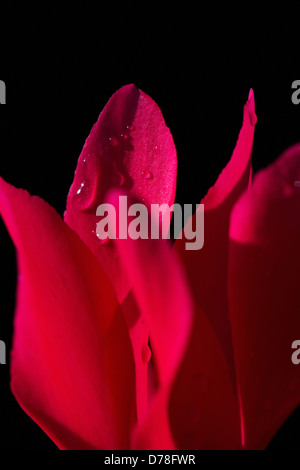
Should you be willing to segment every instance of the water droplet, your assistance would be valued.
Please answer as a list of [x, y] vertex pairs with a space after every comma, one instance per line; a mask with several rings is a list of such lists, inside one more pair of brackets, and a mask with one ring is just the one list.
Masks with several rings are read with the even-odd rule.
[[86, 151], [83, 158], [80, 157], [79, 165], [76, 171], [76, 176], [72, 188], [72, 198], [77, 210], [84, 212], [92, 212], [96, 211], [98, 195], [99, 177], [99, 165], [95, 155], [90, 155]]
[[126, 140], [128, 139], [128, 135], [126, 134], [120, 134], [121, 139]]
[[153, 179], [153, 175], [149, 170], [144, 170], [142, 173], [142, 177], [143, 175], [144, 179], [149, 180]]
[[142, 359], [145, 364], [146, 364], [151, 360], [152, 354], [151, 350], [148, 344], [144, 346], [142, 350]]
[[250, 122], [250, 123], [253, 127], [257, 122], [257, 116], [255, 112], [250, 112], [249, 116]]
[[299, 188], [300, 188], [300, 181], [298, 180], [294, 182], [294, 187]]
[[157, 145], [155, 145], [154, 150], [154, 154], [157, 155], [159, 154], [160, 150], [159, 146]]
[[97, 238], [98, 238], [101, 243], [101, 245], [107, 244], [110, 240], [108, 236], [107, 235], [105, 239], [101, 239], [98, 235], [98, 233], [96, 233]]
[[81, 185], [76, 194], [78, 195], [81, 193], [83, 186], [84, 188], [84, 183], [81, 183]]
[[126, 126], [126, 128], [130, 131], [131, 131], [135, 130], [135, 126], [131, 125], [132, 126]]
[[83, 182], [75, 193], [74, 198], [74, 202], [78, 208], [82, 211], [89, 211], [93, 205], [95, 201], [95, 195], [97, 182], [97, 178], [93, 181], [86, 172], [86, 177]]

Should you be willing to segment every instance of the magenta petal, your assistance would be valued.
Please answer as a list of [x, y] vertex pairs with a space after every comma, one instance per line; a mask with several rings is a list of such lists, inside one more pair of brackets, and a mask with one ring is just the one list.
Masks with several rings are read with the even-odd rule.
[[128, 192], [134, 198], [140, 200], [149, 207], [151, 203], [166, 204], [172, 205], [174, 201], [176, 185], [177, 164], [176, 151], [171, 134], [165, 123], [160, 109], [151, 98], [133, 85], [127, 85], [118, 90], [111, 98], [100, 115], [89, 136], [80, 155], [73, 183], [69, 193], [65, 215], [65, 221], [82, 239], [92, 250], [109, 274], [121, 301], [128, 294], [128, 285], [120, 269], [119, 263], [114, 247], [109, 243], [103, 244], [96, 236], [96, 207], [105, 202], [105, 195], [108, 190], [114, 187], [120, 187]]
[[206, 210], [211, 210], [223, 204], [227, 207], [232, 200], [248, 186], [251, 181], [251, 158], [255, 127], [257, 120], [255, 110], [254, 91], [251, 89], [243, 111], [243, 124], [239, 134], [237, 143], [230, 160], [219, 176], [214, 186], [212, 186], [203, 200]]
[[254, 95], [251, 89], [244, 111], [243, 123], [236, 146], [230, 161], [220, 175], [217, 181], [203, 200], [204, 208], [204, 247], [198, 251], [186, 251], [185, 246], [186, 238], [176, 240], [175, 246], [185, 265], [190, 285], [196, 301], [203, 310], [213, 327], [226, 355], [234, 383], [234, 371], [231, 334], [228, 316], [227, 272], [228, 256], [228, 235], [230, 215], [234, 205], [244, 190], [248, 187], [251, 174], [251, 156], [256, 118], [254, 107]]
[[197, 305], [196, 312], [189, 343], [181, 363], [173, 385], [169, 407], [170, 424], [174, 440], [178, 449], [195, 449], [210, 450], [239, 449], [241, 439], [240, 435], [238, 402], [232, 382], [226, 358], [221, 348], [215, 333], [206, 316]]
[[300, 144], [288, 150], [273, 164], [257, 175], [252, 186], [236, 205], [232, 216], [230, 230], [229, 283], [229, 298], [237, 381], [243, 414], [243, 426], [244, 444], [246, 448], [264, 448], [287, 417], [300, 403], [300, 366], [294, 365], [291, 358], [294, 351], [291, 347], [294, 340], [298, 340], [300, 336], [300, 314], [299, 277], [300, 255], [299, 243], [300, 237]]
[[[128, 236], [126, 240], [116, 239], [115, 243], [119, 252], [123, 267], [131, 282], [134, 295], [142, 315], [149, 325], [151, 346], [158, 373], [159, 383], [167, 383], [173, 375], [185, 347], [190, 328], [192, 316], [192, 305], [187, 284], [179, 262], [168, 241], [160, 239], [141, 239], [133, 240]], [[119, 191], [111, 192], [109, 201], [118, 208]]]
[[132, 447], [137, 450], [176, 450], [177, 448], [172, 433], [170, 425], [168, 409], [169, 405], [170, 397], [171, 383], [170, 385], [161, 389], [155, 396], [153, 400], [149, 405], [149, 409], [145, 420], [137, 426], [133, 434], [133, 440]]
[[54, 441], [61, 448], [73, 449], [112, 448], [128, 448], [131, 429], [135, 415], [134, 367], [130, 342], [114, 291], [109, 280], [97, 261], [74, 232], [63, 222], [54, 209], [37, 197], [32, 197], [25, 191], [17, 189], [0, 180], [0, 211], [17, 248], [19, 273], [18, 290], [13, 347], [11, 358], [11, 384], [14, 395], [24, 409]]
[[[170, 389], [187, 344], [190, 333], [193, 308], [187, 284], [177, 257], [166, 240], [141, 239], [133, 240], [129, 238], [123, 240], [119, 239], [115, 241], [120, 255], [122, 265], [130, 280], [135, 298], [141, 313], [141, 318], [149, 327], [149, 344], [151, 349], [151, 366], [154, 370], [157, 382], [155, 391], [148, 398], [148, 411], [138, 423], [135, 440], [135, 445], [150, 448], [160, 445], [162, 449], [168, 448], [171, 441], [168, 414], [168, 404]], [[150, 355], [144, 354], [145, 349], [147, 349], [148, 343], [144, 343], [144, 348], [140, 350], [140, 361], [146, 362]], [[110, 197], [110, 201], [117, 208], [119, 192], [113, 192]]]

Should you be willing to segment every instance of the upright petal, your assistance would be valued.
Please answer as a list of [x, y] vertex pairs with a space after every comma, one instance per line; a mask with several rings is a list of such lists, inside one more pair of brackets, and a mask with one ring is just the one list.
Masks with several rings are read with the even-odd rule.
[[[133, 444], [135, 448], [160, 449], [201, 449], [238, 448], [240, 443], [238, 413], [237, 403], [230, 377], [227, 363], [215, 334], [206, 318], [198, 307], [196, 318], [192, 316], [193, 307], [188, 286], [179, 261], [165, 240], [123, 240], [117, 239], [116, 243], [120, 253], [122, 263], [132, 283], [133, 291], [143, 319], [149, 325], [149, 341], [152, 352], [151, 364], [154, 370], [157, 383], [153, 393], [148, 396], [148, 410], [138, 422], [134, 435]], [[113, 193], [110, 199], [116, 208], [118, 193]], [[141, 344], [140, 351], [140, 363], [143, 356]], [[151, 224], [156, 222], [150, 219]]]
[[244, 195], [236, 205], [231, 219], [230, 232], [229, 273], [229, 301], [237, 379], [242, 412], [242, 430], [245, 448], [264, 448], [287, 417], [300, 402], [300, 366], [294, 365], [291, 359], [293, 352], [292, 343], [300, 338], [300, 298], [299, 294], [300, 238], [300, 143], [285, 152], [274, 164], [257, 174], [252, 187]]
[[62, 449], [128, 448], [131, 428], [135, 419], [135, 405], [134, 374], [132, 352], [127, 330], [113, 289], [109, 280], [100, 265], [76, 234], [63, 222], [54, 209], [37, 197], [32, 197], [25, 191], [14, 188], [0, 179], [0, 210], [17, 249], [19, 273], [18, 289], [13, 346], [11, 357], [11, 384], [14, 395], [22, 407], [54, 441]]
[[231, 334], [228, 315], [227, 274], [228, 252], [228, 235], [230, 215], [234, 205], [244, 190], [248, 187], [251, 175], [251, 156], [256, 118], [254, 106], [254, 95], [251, 89], [244, 111], [243, 123], [236, 146], [230, 161], [221, 174], [202, 202], [204, 206], [204, 247], [198, 251], [191, 251], [185, 250], [186, 239], [183, 232], [183, 238], [176, 241], [175, 248], [179, 253], [185, 265], [188, 277], [195, 299], [204, 312], [214, 329], [225, 353], [230, 369], [231, 376], [234, 382], [234, 372]]
[[191, 335], [187, 349], [182, 360], [172, 389], [169, 407], [169, 419], [174, 441], [178, 449], [222, 450], [239, 449], [241, 440], [239, 421], [239, 409], [226, 358], [214, 331], [206, 315], [197, 304]]
[[[130, 279], [135, 297], [142, 315], [147, 321], [150, 331], [150, 340], [153, 351], [153, 360], [155, 360], [159, 383], [169, 382], [175, 371], [186, 345], [192, 320], [192, 303], [188, 287], [180, 264], [168, 241], [160, 239], [131, 239], [128, 235], [127, 239], [116, 239], [115, 241], [124, 270]], [[118, 206], [119, 191], [114, 191], [109, 194], [109, 199], [114, 206]], [[156, 222], [148, 213], [149, 219], [148, 227]]]
[[109, 243], [102, 243], [96, 236], [96, 207], [105, 202], [105, 195], [108, 190], [114, 187], [121, 187], [129, 192], [131, 196], [140, 200], [149, 207], [151, 203], [172, 205], [175, 197], [177, 164], [176, 151], [171, 134], [164, 121], [161, 111], [155, 102], [147, 95], [133, 85], [127, 85], [118, 90], [111, 98], [99, 117], [83, 147], [68, 198], [65, 220], [91, 249], [103, 265], [113, 281], [120, 300], [124, 299], [128, 293], [128, 284], [120, 268], [118, 258], [113, 245]]
[[[141, 313], [141, 318], [148, 324], [150, 349], [148, 355], [142, 354], [148, 347], [148, 341], [144, 344], [144, 348], [140, 350], [140, 360], [151, 361], [149, 373], [152, 368], [155, 376], [155, 389], [148, 396], [148, 410], [139, 422], [134, 441], [135, 446], [142, 446], [148, 449], [156, 448], [165, 449], [173, 446], [171, 432], [169, 427], [168, 406], [170, 391], [177, 370], [187, 345], [191, 329], [193, 307], [185, 277], [175, 254], [166, 240], [157, 239], [133, 240], [128, 238], [123, 240], [117, 238], [116, 243], [121, 259], [122, 265], [132, 284], [133, 292]], [[110, 197], [110, 201], [117, 207], [118, 192], [113, 192]]]

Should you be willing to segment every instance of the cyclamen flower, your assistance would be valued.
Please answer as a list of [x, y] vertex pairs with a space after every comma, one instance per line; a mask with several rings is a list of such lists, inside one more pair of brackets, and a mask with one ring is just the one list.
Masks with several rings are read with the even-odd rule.
[[300, 378], [298, 368], [291, 362], [291, 344], [300, 331], [300, 298], [299, 294], [300, 238], [300, 144], [290, 148], [272, 165], [258, 174], [251, 185], [251, 156], [256, 118], [252, 90], [244, 109], [243, 124], [232, 158], [204, 199], [205, 217], [205, 242], [202, 251], [185, 251], [185, 238], [177, 240], [172, 249], [166, 240], [118, 240], [102, 242], [96, 236], [96, 207], [103, 202], [115, 203], [120, 192], [146, 204], [174, 204], [177, 162], [173, 139], [158, 107], [151, 98], [132, 85], [127, 85], [114, 94], [101, 114], [83, 148], [68, 199], [64, 220], [44, 201], [0, 180], [0, 210], [17, 250], [19, 275], [11, 367], [11, 384], [13, 393], [21, 406], [61, 449], [221, 449], [264, 448], [287, 417], [300, 402]]

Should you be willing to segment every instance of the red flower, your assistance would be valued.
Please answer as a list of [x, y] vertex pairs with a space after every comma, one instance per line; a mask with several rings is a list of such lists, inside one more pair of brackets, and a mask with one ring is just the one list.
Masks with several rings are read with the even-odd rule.
[[84, 146], [68, 198], [64, 221], [46, 202], [0, 180], [0, 211], [17, 248], [19, 276], [13, 347], [11, 355], [11, 384], [14, 395], [22, 407], [61, 449], [215, 449], [264, 448], [276, 431], [300, 401], [300, 379], [298, 370], [291, 360], [291, 345], [300, 330], [298, 283], [300, 220], [298, 214], [300, 203], [300, 145], [293, 147], [268, 168], [258, 174], [250, 189], [252, 144], [256, 119], [252, 90], [244, 109], [243, 125], [231, 160], [205, 198], [205, 242], [202, 251], [185, 251], [184, 238], [176, 241], [173, 250], [165, 240], [120, 240], [101, 242], [95, 234], [97, 206], [106, 201], [113, 203], [121, 190], [148, 205], [174, 203], [177, 162], [173, 140], [157, 105], [141, 91], [129, 84], [115, 93], [101, 114]]

